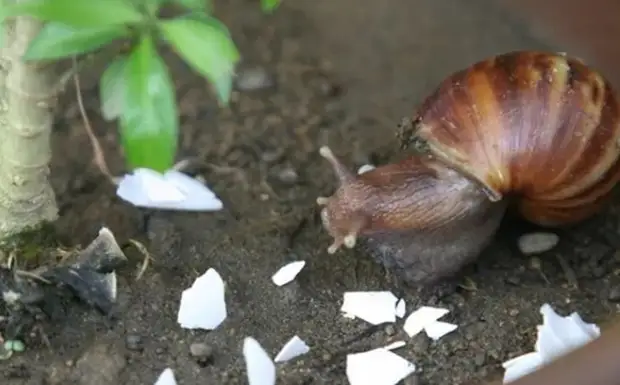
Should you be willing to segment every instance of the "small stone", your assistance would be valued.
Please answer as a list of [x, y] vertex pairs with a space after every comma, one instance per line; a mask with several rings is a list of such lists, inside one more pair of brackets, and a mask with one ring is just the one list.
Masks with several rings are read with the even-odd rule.
[[388, 336], [392, 336], [396, 334], [396, 330], [394, 326], [389, 324], [385, 326], [385, 332]]
[[413, 352], [417, 354], [425, 353], [429, 348], [430, 346], [430, 338], [427, 337], [425, 333], [420, 333], [414, 337], [412, 348]]
[[521, 252], [526, 255], [539, 254], [550, 250], [556, 246], [559, 242], [559, 236], [555, 234], [551, 233], [541, 233], [531, 233], [522, 235], [518, 240], [518, 246]]
[[262, 67], [257, 67], [253, 68], [248, 68], [239, 72], [238, 76], [236, 77], [235, 82], [237, 89], [244, 91], [250, 91], [268, 88], [272, 87], [274, 83], [273, 77]]
[[499, 360], [500, 354], [499, 350], [495, 348], [490, 348], [487, 352], [488, 357], [489, 357], [493, 360]]
[[130, 335], [127, 335], [125, 340], [126, 346], [128, 350], [136, 351], [140, 351], [143, 349], [142, 340], [141, 336], [132, 334], [128, 334]]
[[516, 317], [520, 313], [518, 309], [510, 309], [508, 312], [511, 317]]
[[213, 351], [213, 350], [210, 346], [205, 343], [192, 343], [190, 346], [190, 352], [193, 357], [201, 357], [208, 356], [212, 355]]
[[506, 278], [506, 283], [511, 284], [509, 285], [517, 286], [519, 285], [521, 281], [519, 277], [515, 276], [511, 276]]
[[72, 372], [72, 377], [80, 380], [75, 382], [66, 380], [61, 384], [66, 384], [70, 383], [78, 385], [106, 385], [123, 383], [120, 378], [122, 371], [126, 368], [129, 363], [121, 346], [117, 344], [116, 340], [110, 337], [101, 342], [91, 347], [76, 361], [75, 368]]
[[209, 345], [205, 343], [192, 343], [190, 346], [190, 353], [199, 363], [204, 364], [211, 362], [213, 355], [213, 348]]
[[486, 355], [484, 352], [480, 352], [475, 355], [474, 360], [475, 365], [480, 367], [484, 365], [486, 361]]
[[620, 285], [615, 285], [617, 286], [612, 287], [609, 292], [608, 295], [608, 299], [613, 302], [620, 302]]
[[536, 270], [540, 271], [542, 268], [542, 263], [540, 259], [536, 257], [532, 257], [529, 261], [529, 265], [530, 269]]
[[280, 150], [270, 150], [262, 153], [261, 154], [261, 160], [264, 162], [269, 163], [273, 163], [277, 161], [283, 157], [284, 155], [284, 151]]
[[284, 183], [289, 184], [293, 184], [297, 182], [299, 178], [298, 174], [297, 173], [294, 169], [288, 167], [279, 171], [277, 175], [279, 180]]
[[340, 95], [341, 95], [343, 90], [341, 86], [330, 81], [323, 81], [325, 82], [321, 82], [319, 89], [322, 94], [327, 97], [336, 97]]

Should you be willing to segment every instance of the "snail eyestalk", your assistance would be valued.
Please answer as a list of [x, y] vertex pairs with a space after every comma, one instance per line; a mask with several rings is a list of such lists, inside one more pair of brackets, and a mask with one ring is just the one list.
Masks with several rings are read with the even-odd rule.
[[355, 177], [336, 157], [328, 146], [324, 146], [319, 149], [319, 154], [329, 162], [333, 169], [341, 184], [355, 179]]

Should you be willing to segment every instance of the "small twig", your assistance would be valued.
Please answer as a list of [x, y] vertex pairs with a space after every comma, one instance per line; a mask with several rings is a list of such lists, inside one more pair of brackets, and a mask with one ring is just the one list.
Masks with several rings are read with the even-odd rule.
[[[86, 113], [83, 102], [80, 85], [79, 76], [76, 69], [73, 74], [74, 82], [76, 90], [76, 96], [80, 113], [83, 120], [84, 126], [93, 148], [94, 156], [94, 162], [104, 176], [106, 176], [111, 183], [118, 186], [119, 181], [119, 177], [114, 177], [109, 170], [106, 162], [104, 153], [99, 141], [93, 131]], [[75, 69], [77, 66], [77, 60], [73, 56], [73, 65]]]
[[140, 280], [148, 268], [151, 260], [153, 259], [145, 246], [141, 243], [133, 239], [129, 239], [129, 241], [133, 246], [137, 248], [140, 253], [144, 256], [141, 266], [137, 274], [135, 279], [136, 281]]
[[6, 265], [9, 270], [12, 270], [14, 265], [17, 261], [16, 253], [15, 251], [11, 251], [9, 254]]
[[46, 284], [52, 284], [52, 282], [42, 277], [36, 273], [28, 271], [20, 270], [16, 270], [16, 274], [22, 276], [30, 278], [34, 280], [36, 280]]
[[78, 61], [74, 58], [73, 64], [72, 64], [71, 68], [65, 71], [59, 76], [59, 80], [55, 87], [55, 93], [58, 94], [65, 91], [65, 89], [68, 83], [81, 69], [86, 63], [92, 63], [95, 57], [94, 53], [86, 56], [83, 60]]

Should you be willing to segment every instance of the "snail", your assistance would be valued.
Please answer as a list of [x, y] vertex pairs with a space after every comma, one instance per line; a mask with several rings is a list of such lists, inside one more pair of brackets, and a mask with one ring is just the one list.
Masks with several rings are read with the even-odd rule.
[[406, 281], [417, 284], [430, 283], [455, 273], [478, 257], [494, 236], [505, 213], [512, 209], [528, 221], [542, 227], [567, 227], [591, 217], [610, 201], [614, 187], [620, 178], [620, 108], [617, 95], [608, 80], [580, 60], [558, 53], [531, 51], [515, 51], [487, 58], [449, 76], [422, 102], [414, 116], [401, 125], [398, 133], [401, 149], [410, 151], [405, 158], [396, 163], [384, 165], [359, 175], [348, 170], [325, 145], [319, 152], [331, 165], [340, 185], [331, 197], [317, 197], [322, 225], [334, 240], [327, 250], [331, 255], [342, 247], [354, 248], [360, 238], [371, 255], [388, 268], [395, 268]]

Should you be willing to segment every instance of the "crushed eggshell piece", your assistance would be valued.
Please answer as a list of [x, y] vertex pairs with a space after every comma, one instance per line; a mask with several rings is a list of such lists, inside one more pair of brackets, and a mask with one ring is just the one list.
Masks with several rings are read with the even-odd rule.
[[245, 362], [248, 381], [249, 385], [276, 385], [276, 368], [274, 363], [258, 341], [251, 337], [245, 337], [243, 345], [243, 354]]
[[575, 312], [563, 317], [556, 313], [549, 304], [543, 304], [540, 310], [543, 317], [543, 323], [537, 327], [537, 338], [534, 351], [514, 358], [502, 364], [505, 370], [503, 382], [508, 383], [526, 375], [562, 356], [584, 345], [600, 336], [600, 328], [595, 324], [587, 323]]
[[310, 349], [308, 345], [299, 337], [295, 335], [284, 345], [280, 351], [276, 356], [274, 360], [276, 363], [288, 361], [292, 359], [302, 355], [308, 353]]
[[177, 385], [175, 377], [173, 372], [171, 368], [166, 368], [160, 375], [155, 383], [155, 385]]
[[384, 347], [384, 349], [391, 350], [397, 349], [405, 346], [407, 342], [403, 341], [396, 341]]
[[582, 318], [575, 312], [565, 317], [563, 317], [556, 313], [549, 304], [545, 304], [541, 307], [540, 311], [543, 316], [543, 325], [538, 327], [538, 336], [535, 348], [536, 351], [540, 352], [546, 363], [585, 344], [597, 338], [600, 334], [600, 329], [597, 325], [584, 322]]
[[430, 326], [431, 332], [435, 336], [441, 333], [442, 330], [446, 330], [446, 326], [439, 326], [434, 329], [432, 325], [440, 318], [449, 313], [449, 309], [438, 308], [426, 306], [422, 306], [410, 314], [406, 319], [403, 328], [408, 335], [412, 337], [424, 330], [428, 333], [427, 326]]
[[457, 329], [458, 325], [450, 323], [440, 321], [436, 321], [428, 324], [423, 328], [429, 338], [433, 339], [435, 341]]
[[397, 317], [402, 318], [406, 315], [406, 304], [404, 300], [405, 299], [400, 299], [397, 303], [395, 313]]
[[210, 268], [201, 276], [196, 279], [191, 287], [183, 291], [177, 318], [177, 322], [184, 328], [191, 329], [200, 329], [213, 330], [223, 323], [227, 316], [227, 312], [225, 298], [225, 287], [224, 282], [218, 272], [214, 269]]
[[543, 365], [544, 363], [541, 356], [538, 352], [532, 352], [514, 358], [507, 361], [502, 364], [505, 371], [503, 379], [504, 384], [515, 381], [519, 378], [535, 371]]
[[137, 168], [132, 173], [123, 176], [120, 181], [116, 193], [121, 199], [139, 207], [169, 210], [192, 211], [217, 211], [223, 209], [223, 204], [211, 190], [203, 183], [192, 177], [175, 170], [169, 170], [163, 174], [147, 168]]
[[344, 300], [341, 309], [343, 313], [354, 316], [372, 324], [376, 325], [388, 322], [396, 322], [396, 304], [398, 299], [394, 294], [389, 291], [371, 291], [365, 292], [359, 291], [357, 292], [348, 292], [344, 293]]
[[384, 348], [378, 348], [369, 351], [347, 355], [346, 364], [346, 374], [350, 385], [395, 385], [408, 376], [416, 371], [415, 365], [389, 350]]
[[305, 261], [296, 261], [287, 264], [279, 269], [272, 277], [272, 282], [278, 286], [282, 286], [292, 281], [300, 272], [304, 267], [306, 263]]

